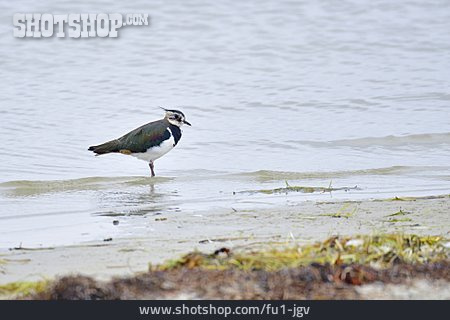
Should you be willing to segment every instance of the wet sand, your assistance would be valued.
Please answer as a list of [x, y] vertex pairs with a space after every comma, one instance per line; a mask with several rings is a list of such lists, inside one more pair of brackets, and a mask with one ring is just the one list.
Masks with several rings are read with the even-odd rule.
[[210, 252], [222, 247], [228, 247], [235, 251], [278, 248], [321, 240], [334, 235], [346, 235], [388, 233], [406, 233], [424, 235], [437, 235], [448, 236], [450, 223], [450, 197], [445, 195], [432, 197], [357, 201], [318, 202], [308, 201], [290, 206], [281, 206], [269, 209], [243, 210], [229, 209], [206, 214], [199, 212], [175, 218], [164, 214], [147, 218], [154, 220], [152, 234], [144, 238], [105, 238], [104, 241], [91, 242], [80, 245], [37, 249], [13, 248], [0, 251], [0, 284], [21, 281], [31, 281], [47, 279], [73, 274], [81, 274], [101, 280], [107, 280], [114, 276], [127, 276], [147, 271], [150, 263], [157, 264], [195, 250]]

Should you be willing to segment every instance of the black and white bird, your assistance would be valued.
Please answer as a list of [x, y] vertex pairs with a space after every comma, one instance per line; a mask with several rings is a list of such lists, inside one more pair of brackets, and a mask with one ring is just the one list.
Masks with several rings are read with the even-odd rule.
[[183, 124], [192, 125], [185, 120], [185, 116], [181, 111], [175, 110], [162, 109], [166, 111], [164, 119], [151, 122], [133, 130], [119, 138], [96, 146], [90, 146], [88, 150], [93, 151], [96, 155], [100, 155], [110, 153], [120, 153], [133, 156], [137, 158], [148, 162], [151, 172], [151, 177], [155, 176], [154, 169], [154, 161], [164, 155], [175, 147], [181, 138], [182, 132], [180, 128]]

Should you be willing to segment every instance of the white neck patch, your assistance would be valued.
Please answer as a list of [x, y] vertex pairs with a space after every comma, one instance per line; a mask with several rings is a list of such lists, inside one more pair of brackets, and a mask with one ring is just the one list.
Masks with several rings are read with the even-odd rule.
[[182, 122], [168, 118], [167, 119], [169, 122], [170, 123], [179, 127], [181, 127], [182, 123]]

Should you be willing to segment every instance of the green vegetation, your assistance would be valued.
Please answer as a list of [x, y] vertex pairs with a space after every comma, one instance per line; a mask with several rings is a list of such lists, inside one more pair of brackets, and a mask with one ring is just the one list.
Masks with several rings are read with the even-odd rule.
[[407, 215], [412, 213], [413, 212], [404, 211], [401, 209], [397, 212], [386, 216], [389, 217], [398, 216], [402, 216]]
[[393, 234], [384, 235], [345, 237], [332, 237], [322, 242], [278, 250], [274, 249], [266, 251], [250, 252], [238, 252], [234, 253], [225, 248], [221, 249], [210, 255], [197, 252], [190, 253], [177, 260], [172, 260], [162, 265], [150, 266], [150, 270], [168, 270], [181, 267], [194, 268], [199, 268], [222, 270], [232, 268], [237, 268], [243, 270], [264, 270], [271, 271], [309, 265], [313, 263], [337, 265], [355, 263], [380, 268], [387, 268], [398, 262], [411, 263], [427, 263], [448, 259], [449, 249], [444, 245], [449, 241], [442, 237]]
[[424, 200], [441, 199], [450, 198], [450, 194], [445, 194], [441, 195], [424, 196], [412, 197], [408, 196], [404, 197], [398, 197], [383, 199], [379, 199], [373, 200], [377, 202], [382, 202], [401, 201], [411, 201]]
[[[320, 242], [310, 244], [279, 249], [273, 249], [249, 252], [241, 251], [232, 252], [229, 248], [222, 248], [211, 254], [206, 254], [198, 252], [192, 252], [178, 259], [169, 261], [162, 265], [150, 266], [150, 271], [175, 271], [184, 268], [192, 269], [201, 268], [208, 270], [252, 271], [261, 270], [270, 272], [288, 268], [293, 268], [305, 266], [337, 266], [346, 269], [349, 264], [355, 270], [360, 270], [358, 265], [384, 269], [399, 263], [420, 264], [448, 261], [449, 255], [449, 239], [439, 236], [426, 236], [395, 234], [379, 234], [381, 235], [339, 236], [335, 236]], [[59, 282], [43, 280], [36, 282], [15, 282], [0, 286], [0, 299], [25, 298], [44, 292]], [[189, 274], [182, 271], [184, 276], [193, 276], [198, 273]], [[74, 286], [71, 282], [65, 286]], [[242, 278], [242, 274], [238, 277]]]
[[49, 281], [38, 281], [36, 282], [16, 282], [0, 285], [0, 298], [15, 298], [25, 296], [43, 291], [48, 287]]
[[388, 222], [392, 223], [401, 222], [411, 222], [412, 220], [412, 219], [407, 217], [401, 218], [398, 216], [403, 216], [412, 214], [412, 212], [404, 211], [401, 208], [399, 211], [392, 214], [385, 216], [390, 218], [384, 222]]
[[398, 222], [410, 222], [413, 220], [410, 218], [392, 218], [386, 221], [387, 222], [395, 223]]
[[346, 210], [349, 208], [350, 204], [351, 203], [347, 203], [336, 213], [324, 214], [320, 214], [320, 216], [327, 216], [335, 218], [345, 218], [347, 219], [351, 217], [356, 213], [357, 209], [357, 207], [354, 207], [352, 211]]
[[331, 181], [329, 187], [314, 187], [296, 186], [292, 186], [285, 180], [286, 186], [287, 187], [283, 187], [271, 189], [266, 189], [254, 190], [242, 191], [238, 193], [253, 193], [274, 194], [296, 192], [309, 193], [320, 192], [324, 193], [329, 192], [342, 190], [346, 191], [353, 190], [361, 190], [357, 186], [351, 187], [341, 187], [335, 188], [331, 186]]

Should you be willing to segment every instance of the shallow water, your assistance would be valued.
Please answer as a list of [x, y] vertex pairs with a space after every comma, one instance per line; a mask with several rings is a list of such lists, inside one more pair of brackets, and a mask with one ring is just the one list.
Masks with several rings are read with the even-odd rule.
[[[359, 1], [274, 1], [236, 3], [199, 1], [189, 5], [182, 1], [129, 1], [121, 5], [99, 1], [61, 2], [43, 0], [39, 4], [29, 1], [0, 4], [1, 125], [0, 180], [0, 247], [60, 245], [113, 237], [136, 236], [141, 228], [151, 228], [142, 217], [160, 214], [206, 214], [220, 208], [240, 209], [289, 203], [295, 205], [306, 200], [362, 199], [410, 195], [444, 194], [450, 191], [450, 91], [450, 4], [446, 1], [363, 2]], [[139, 12], [151, 14], [151, 26], [122, 28], [118, 39], [17, 39], [12, 37], [12, 15], [17, 12]], [[86, 147], [117, 137], [142, 124], [160, 118], [162, 114], [158, 106], [179, 107], [194, 126], [185, 128], [182, 139], [175, 149], [156, 162], [157, 179], [148, 178], [148, 167], [145, 163], [123, 155], [93, 156]], [[232, 193], [238, 191], [284, 187], [286, 180], [292, 185], [329, 187], [358, 186], [361, 190], [327, 193], [276, 195]], [[129, 228], [113, 226], [114, 217], [126, 222]]]

